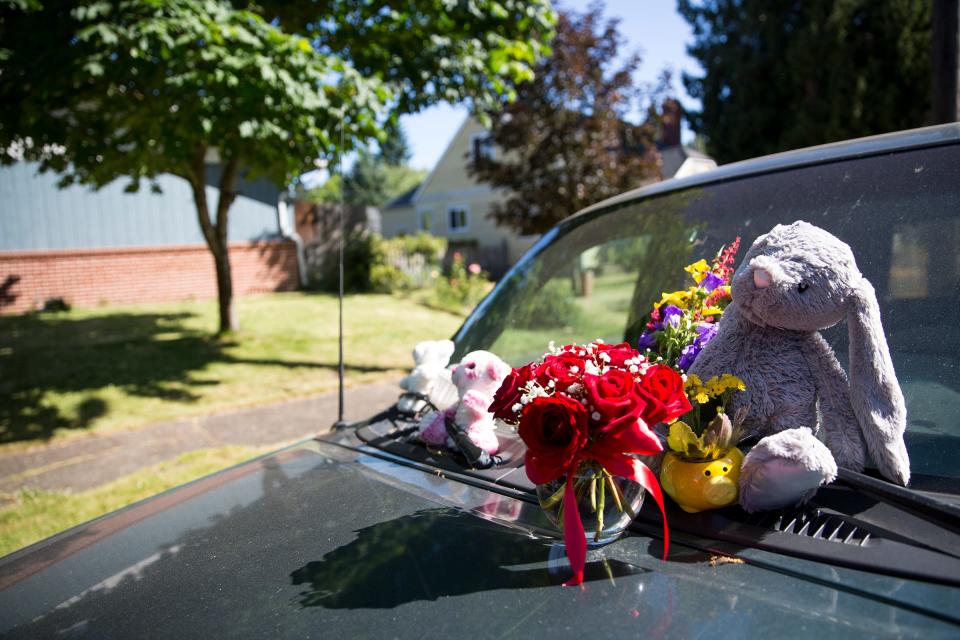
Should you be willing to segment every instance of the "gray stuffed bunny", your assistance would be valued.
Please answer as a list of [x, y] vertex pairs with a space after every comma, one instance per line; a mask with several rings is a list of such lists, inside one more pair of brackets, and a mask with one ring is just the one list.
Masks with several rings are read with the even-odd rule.
[[[824, 230], [800, 220], [790, 225], [779, 225], [753, 243], [731, 281], [732, 303], [725, 309], [716, 335], [696, 358], [689, 372], [705, 379], [727, 372], [742, 378], [748, 390], [734, 396], [727, 414], [736, 415], [740, 407], [747, 408], [745, 426], [763, 437], [746, 456], [740, 476], [740, 503], [748, 511], [772, 509], [807, 501], [821, 484], [834, 481], [838, 466], [861, 471], [868, 451], [885, 477], [904, 486], [910, 478], [909, 461], [903, 437], [907, 412], [882, 329], [874, 288], [859, 272], [850, 247]], [[846, 316], [849, 330], [849, 379], [819, 331], [834, 325]], [[816, 436], [818, 402], [826, 447]]]

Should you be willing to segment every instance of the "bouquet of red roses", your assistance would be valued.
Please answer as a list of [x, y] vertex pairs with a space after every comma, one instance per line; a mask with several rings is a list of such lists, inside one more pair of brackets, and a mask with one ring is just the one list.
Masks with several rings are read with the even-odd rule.
[[[655, 474], [635, 456], [656, 454], [664, 449], [650, 427], [657, 423], [670, 421], [691, 409], [680, 374], [666, 365], [654, 364], [626, 343], [611, 345], [598, 340], [586, 345], [552, 346], [542, 360], [513, 369], [497, 392], [488, 410], [504, 422], [519, 425], [518, 432], [527, 447], [525, 466], [529, 480], [541, 486], [566, 476], [562, 491], [562, 526], [567, 555], [574, 571], [573, 579], [564, 584], [578, 584], [582, 582], [586, 556], [586, 536], [578, 507], [578, 498], [589, 491], [592, 505], [600, 495], [599, 513], [603, 511], [605, 488], [609, 487], [611, 497], [620, 507], [622, 496], [613, 480], [614, 475], [636, 482], [651, 495], [663, 512], [662, 496]], [[575, 487], [575, 478], [584, 469], [590, 479]], [[669, 543], [666, 518], [664, 513], [664, 557]]]

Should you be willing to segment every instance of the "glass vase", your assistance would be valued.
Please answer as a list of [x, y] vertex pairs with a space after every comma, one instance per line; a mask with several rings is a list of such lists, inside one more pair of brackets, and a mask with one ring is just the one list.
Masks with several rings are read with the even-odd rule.
[[[635, 517], [643, 503], [645, 492], [641, 485], [626, 478], [610, 474], [596, 463], [590, 461], [581, 463], [575, 473], [573, 487], [588, 546], [601, 546], [617, 539], [626, 529]], [[562, 532], [563, 528], [564, 493], [567, 479], [565, 475], [552, 482], [536, 486], [536, 491], [542, 509], [550, 521]]]

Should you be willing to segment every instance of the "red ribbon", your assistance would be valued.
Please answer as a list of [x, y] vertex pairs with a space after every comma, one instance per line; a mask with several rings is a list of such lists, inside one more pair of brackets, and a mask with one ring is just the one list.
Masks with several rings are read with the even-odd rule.
[[610, 473], [638, 483], [652, 496], [662, 514], [664, 540], [663, 559], [666, 560], [669, 546], [669, 533], [662, 495], [658, 481], [654, 473], [641, 461], [625, 454], [621, 451], [614, 451], [615, 444], [605, 438], [574, 457], [566, 472], [567, 477], [563, 499], [564, 514], [563, 519], [563, 534], [567, 557], [573, 570], [573, 577], [562, 584], [566, 586], [582, 585], [587, 551], [586, 536], [580, 516], [573, 484], [575, 472], [580, 462], [589, 458], [595, 460]]

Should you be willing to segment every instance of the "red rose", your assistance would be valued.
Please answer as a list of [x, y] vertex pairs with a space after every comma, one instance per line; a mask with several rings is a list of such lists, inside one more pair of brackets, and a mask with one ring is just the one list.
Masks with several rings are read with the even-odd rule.
[[551, 379], [555, 384], [555, 390], [562, 391], [579, 381], [583, 374], [585, 362], [583, 358], [571, 353], [562, 353], [557, 355], [549, 355], [544, 358], [544, 362], [536, 368], [536, 380], [546, 389]]
[[649, 425], [672, 420], [693, 409], [684, 391], [682, 377], [673, 368], [660, 364], [649, 368], [637, 386], [637, 390], [648, 402], [647, 407], [641, 417]]
[[647, 404], [643, 397], [636, 393], [636, 385], [633, 375], [619, 369], [610, 369], [601, 376], [589, 375], [584, 377], [587, 399], [594, 413], [599, 414], [599, 420], [595, 415], [591, 415], [591, 421], [598, 424], [598, 432], [603, 433], [613, 431], [628, 423], [635, 423], [637, 418], [641, 415]]
[[519, 419], [519, 412], [515, 412], [513, 408], [520, 400], [524, 386], [531, 378], [533, 373], [530, 364], [519, 368], [514, 368], [506, 377], [494, 396], [493, 400], [488, 408], [488, 412], [493, 414], [495, 418], [498, 418], [512, 424], [516, 424]]
[[611, 345], [604, 343], [594, 343], [595, 353], [603, 353], [610, 358], [608, 359], [601, 357], [600, 360], [613, 367], [623, 367], [626, 360], [640, 356], [640, 353], [626, 342], [615, 345]]
[[525, 407], [518, 429], [519, 435], [526, 445], [525, 468], [529, 479], [536, 484], [543, 484], [555, 480], [566, 472], [575, 455], [587, 444], [588, 427], [586, 409], [578, 402], [564, 395], [538, 397]]

